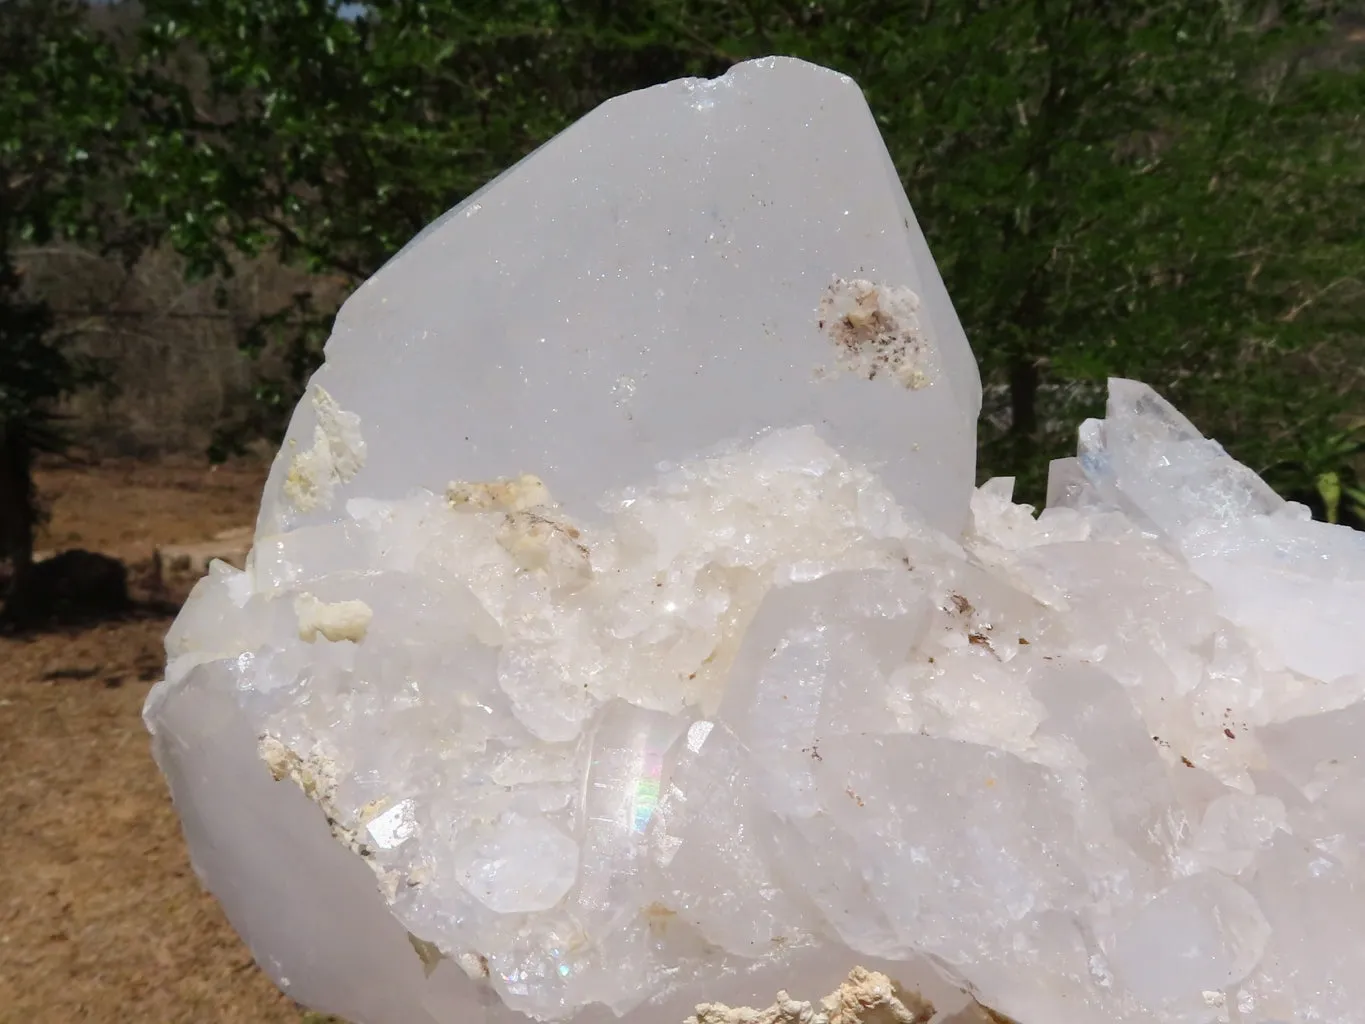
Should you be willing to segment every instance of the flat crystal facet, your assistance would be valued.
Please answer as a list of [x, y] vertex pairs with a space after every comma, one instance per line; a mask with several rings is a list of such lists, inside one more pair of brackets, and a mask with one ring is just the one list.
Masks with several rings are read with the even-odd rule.
[[[895, 496], [950, 533], [964, 525], [981, 385], [965, 336], [860, 90], [849, 78], [793, 60], [773, 58], [739, 65], [719, 80], [675, 82], [611, 100], [431, 225], [351, 297], [336, 321], [315, 386], [329, 398], [300, 405], [262, 503], [260, 537], [337, 518], [347, 497], [399, 498], [452, 477], [478, 482], [533, 471], [573, 515], [591, 518], [602, 493], [651, 477], [657, 462], [680, 461], [770, 427], [811, 425], [862, 462], [874, 462]], [[334, 409], [359, 418], [364, 471], [354, 471], [356, 446]], [[904, 370], [912, 334], [920, 352], [914, 373]], [[314, 456], [330, 437], [337, 460]], [[867, 386], [878, 358], [889, 365]], [[871, 297], [850, 282], [870, 282]]]
[[1112, 380], [1107, 416], [1082, 427], [1077, 458], [1053, 462], [1044, 512], [1012, 503], [1012, 480], [970, 488], [979, 386], [968, 348], [857, 89], [845, 78], [794, 61], [772, 60], [614, 100], [434, 225], [350, 300], [266, 490], [255, 548], [243, 573], [218, 563], [194, 591], [167, 639], [168, 673], [145, 712], [199, 872], [268, 973], [297, 999], [360, 1024], [505, 1024], [529, 1018], [590, 1024], [980, 1024], [1006, 1016], [1023, 1024], [1357, 1024], [1364, 996], [1365, 780], [1358, 755], [1365, 697], [1365, 544], [1358, 533], [1308, 520], [1141, 383]]

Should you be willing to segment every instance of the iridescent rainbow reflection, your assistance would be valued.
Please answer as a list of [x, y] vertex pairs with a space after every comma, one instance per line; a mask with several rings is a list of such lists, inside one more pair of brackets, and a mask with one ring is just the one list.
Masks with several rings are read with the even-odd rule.
[[643, 834], [647, 828], [657, 806], [661, 795], [663, 766], [663, 752], [658, 750], [642, 750], [639, 756], [639, 774], [636, 780], [633, 806], [632, 829], [635, 833]]

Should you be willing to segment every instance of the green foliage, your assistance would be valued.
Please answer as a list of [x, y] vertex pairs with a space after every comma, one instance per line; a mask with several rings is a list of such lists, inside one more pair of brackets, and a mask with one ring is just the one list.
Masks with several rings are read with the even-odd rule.
[[1356, 468], [1365, 454], [1365, 423], [1356, 423], [1346, 430], [1330, 434], [1302, 447], [1300, 454], [1293, 458], [1281, 460], [1266, 467], [1262, 474], [1268, 482], [1283, 494], [1308, 504], [1317, 518], [1333, 523], [1341, 523], [1365, 529], [1365, 480]]
[[[228, 270], [231, 252], [256, 253], [269, 246], [317, 272], [364, 279], [434, 216], [484, 183], [608, 94], [687, 70], [653, 46], [631, 61], [627, 38], [588, 36], [557, 3], [531, 2], [418, 3], [411, 0], [379, 0], [362, 19], [335, 18], [331, 0], [227, 0], [207, 6], [194, 0], [153, 0], [148, 7], [148, 63], [143, 85], [158, 130], [150, 136], [140, 200], [170, 223], [174, 241], [194, 259], [197, 271]], [[590, 67], [597, 60], [612, 67], [605, 82]]]
[[6, 252], [20, 242], [45, 242], [56, 236], [99, 241], [118, 207], [98, 185], [109, 178], [110, 165], [120, 160], [124, 127], [128, 124], [127, 84], [113, 40], [90, 30], [87, 5], [77, 0], [0, 0], [0, 197], [0, 220]]

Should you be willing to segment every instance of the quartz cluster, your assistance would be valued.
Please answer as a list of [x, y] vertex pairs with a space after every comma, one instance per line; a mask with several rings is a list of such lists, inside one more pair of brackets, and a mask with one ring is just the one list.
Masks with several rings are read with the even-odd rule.
[[300, 1001], [362, 1024], [509, 1023], [530, 1018], [584, 1024], [915, 1024], [1015, 1019], [1022, 1024], [1355, 1024], [1365, 1018], [1365, 770], [1356, 755], [1365, 720], [1365, 544], [1353, 531], [1310, 521], [1142, 383], [1111, 380], [1106, 415], [1081, 427], [1078, 457], [1052, 463], [1045, 511], [1014, 503], [1009, 479], [972, 487], [980, 386], [969, 348], [859, 92], [848, 79], [792, 60], [768, 60], [613, 100], [436, 223], [350, 299], [275, 465], [245, 572], [218, 563], [195, 590], [167, 639], [168, 667], [145, 712], [199, 871], [269, 974]]

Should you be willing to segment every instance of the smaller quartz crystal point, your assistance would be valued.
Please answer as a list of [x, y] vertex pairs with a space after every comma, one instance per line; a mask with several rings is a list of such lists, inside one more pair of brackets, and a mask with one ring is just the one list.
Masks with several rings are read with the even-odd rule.
[[1078, 458], [1053, 462], [1046, 510], [1014, 504], [1010, 479], [971, 488], [977, 372], [860, 95], [848, 79], [793, 61], [761, 61], [711, 83], [677, 83], [611, 102], [431, 228], [350, 301], [267, 487], [255, 548], [243, 572], [215, 563], [169, 632], [167, 672], [144, 712], [198, 870], [269, 975], [299, 1001], [359, 1024], [930, 1024], [1360, 1024], [1365, 998], [1365, 775], [1357, 753], [1365, 721], [1365, 539], [1348, 529], [1310, 521], [1143, 384], [1112, 380], [1106, 417], [1082, 426]]
[[1187, 558], [1197, 575], [1214, 589], [1220, 612], [1253, 635], [1261, 659], [1328, 681], [1365, 671], [1365, 580], [1365, 551], [1359, 531], [1326, 528], [1310, 519], [1306, 508], [1285, 502], [1248, 468], [1234, 461], [1216, 442], [1204, 439], [1187, 420], [1145, 385], [1118, 379], [1112, 382], [1105, 421], [1087, 421], [1081, 428], [1080, 462], [1086, 477], [1098, 492], [1110, 495], [1138, 520], [1159, 532]]

